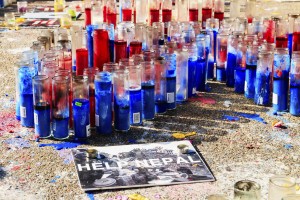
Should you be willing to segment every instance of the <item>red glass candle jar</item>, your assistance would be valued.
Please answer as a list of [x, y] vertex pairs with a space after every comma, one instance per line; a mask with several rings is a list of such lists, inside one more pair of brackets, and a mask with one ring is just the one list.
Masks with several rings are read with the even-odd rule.
[[76, 50], [76, 73], [77, 77], [79, 75], [83, 75], [84, 68], [87, 68], [88, 66], [88, 50], [84, 48], [81, 48]]
[[93, 47], [94, 45], [93, 53], [94, 51], [94, 67], [99, 69], [99, 71], [103, 71], [103, 64], [108, 62], [110, 61], [109, 42], [109, 38], [108, 33], [106, 30], [102, 29], [98, 29], [94, 30]]

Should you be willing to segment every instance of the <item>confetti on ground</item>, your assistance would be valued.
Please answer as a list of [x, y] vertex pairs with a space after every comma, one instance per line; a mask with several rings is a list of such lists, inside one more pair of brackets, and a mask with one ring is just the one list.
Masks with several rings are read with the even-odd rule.
[[64, 159], [63, 163], [65, 164], [69, 164], [74, 161], [74, 159], [70, 150], [66, 149], [62, 149], [57, 151], [59, 156]]
[[8, 145], [9, 148], [14, 149], [30, 148], [31, 146], [29, 142], [29, 141], [22, 139], [24, 138], [19, 138], [20, 137], [16, 138], [10, 138], [4, 141], [4, 143]]
[[95, 200], [94, 195], [93, 193], [87, 193], [87, 198], [88, 196], [89, 200]]
[[267, 124], [263, 118], [261, 118], [259, 114], [253, 114], [238, 112], [236, 113], [240, 116], [248, 119], [257, 121], [262, 123]]
[[59, 177], [61, 176], [56, 176], [49, 182], [52, 183], [56, 183], [57, 179], [61, 178]]
[[286, 144], [285, 143], [284, 148], [289, 149], [293, 148], [293, 145], [291, 144]]
[[227, 115], [223, 115], [222, 119], [224, 120], [233, 121], [238, 121], [241, 119], [239, 117]]
[[128, 196], [130, 200], [149, 200], [149, 199], [139, 194], [132, 194]]
[[39, 147], [43, 147], [50, 146], [54, 147], [56, 150], [67, 149], [72, 148], [76, 148], [76, 147], [81, 145], [86, 143], [76, 142], [63, 142], [61, 143], [57, 143], [43, 144], [39, 144]]

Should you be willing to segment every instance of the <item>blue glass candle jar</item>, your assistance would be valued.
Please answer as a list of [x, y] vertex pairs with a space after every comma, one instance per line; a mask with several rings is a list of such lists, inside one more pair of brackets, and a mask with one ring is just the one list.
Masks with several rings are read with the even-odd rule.
[[187, 48], [183, 48], [182, 50], [177, 49], [176, 54], [177, 52], [176, 71], [176, 101], [179, 102], [183, 102], [187, 101], [188, 97], [188, 61], [189, 57], [188, 50]]
[[34, 118], [35, 130], [35, 134], [41, 138], [47, 138], [51, 136], [51, 128], [50, 124], [51, 120], [51, 113], [50, 106], [51, 102], [50, 87], [51, 87], [49, 78], [47, 76], [43, 75], [39, 75], [34, 77], [33, 78], [33, 91], [34, 99], [33, 97], [34, 107]]
[[198, 35], [196, 39], [197, 51], [198, 61], [196, 69], [196, 90], [199, 91], [206, 91], [206, 82], [207, 84], [206, 74], [208, 50], [206, 46], [206, 38], [204, 34], [202, 38], [201, 35]]
[[296, 20], [299, 16], [299, 14], [288, 14], [288, 24], [289, 22], [288, 27], [289, 25], [288, 32], [288, 46], [290, 58], [292, 58], [293, 44], [293, 40], [294, 26], [295, 18]]
[[16, 95], [15, 99], [16, 103], [16, 119], [19, 120], [21, 119], [20, 114], [20, 86], [19, 79], [20, 81], [19, 74], [19, 69], [23, 67], [29, 66], [29, 65], [28, 61], [21, 61], [16, 63], [14, 68], [15, 74], [15, 80], [16, 86], [15, 84], [16, 91]]
[[246, 63], [245, 82], [245, 97], [249, 99], [254, 99], [255, 91], [255, 84], [256, 72], [258, 56], [258, 50], [259, 46], [254, 44], [248, 46], [246, 54]]
[[130, 109], [129, 88], [129, 73], [127, 69], [123, 70], [118, 70], [114, 71], [113, 78], [114, 102], [114, 126], [115, 130], [120, 131], [128, 131], [130, 128]]
[[93, 67], [93, 33], [94, 29], [95, 29], [99, 28], [95, 25], [90, 25], [86, 26], [86, 38], [87, 42], [86, 40], [86, 45], [88, 52], [88, 67]]
[[229, 87], [234, 87], [234, 81], [235, 83], [234, 76], [234, 72], [236, 67], [237, 51], [238, 46], [238, 42], [241, 38], [242, 37], [240, 32], [234, 32], [233, 34], [229, 36], [228, 41], [227, 59], [226, 72], [226, 85]]
[[227, 60], [227, 49], [228, 39], [229, 35], [225, 33], [219, 33], [217, 37], [217, 62], [216, 77], [217, 81], [224, 82], [226, 81], [226, 74], [225, 67]]
[[175, 41], [180, 37], [181, 33], [181, 28], [180, 23], [175, 21], [172, 21], [167, 23], [167, 30], [168, 28], [167, 37], [168, 41]]
[[195, 95], [196, 91], [196, 70], [198, 62], [197, 49], [197, 48], [195, 45], [191, 44], [190, 45], [186, 45], [182, 48], [187, 48], [189, 58], [188, 56], [188, 98], [190, 98]]
[[142, 66], [133, 64], [134, 65], [129, 65], [125, 67], [129, 70], [129, 89], [130, 109], [130, 124], [133, 125], [141, 125], [142, 123], [142, 107], [143, 105], [142, 98], [141, 82], [142, 78], [141, 72], [141, 67]]
[[273, 106], [273, 110], [274, 112], [281, 111], [286, 111], [288, 108], [288, 96], [289, 80], [290, 60], [289, 53], [287, 48], [276, 48], [274, 55], [274, 63], [273, 84], [273, 100], [272, 98]]
[[60, 140], [65, 139], [69, 137], [69, 95], [70, 81], [68, 77], [66, 76], [59, 75], [52, 78], [52, 113], [53, 133], [53, 137]]
[[219, 29], [219, 19], [214, 18], [210, 18], [206, 20], [206, 30], [207, 32], [210, 36], [210, 54], [209, 58], [208, 63], [207, 79], [213, 79], [215, 78], [214, 73], [215, 75], [214, 68], [214, 63], [216, 63], [217, 59], [217, 37]]
[[256, 73], [255, 86], [255, 93], [254, 100], [255, 104], [259, 105], [268, 106], [270, 103], [270, 96], [271, 78], [274, 56], [272, 52], [268, 51], [260, 51], [258, 55], [257, 69]]
[[23, 66], [19, 68], [18, 73], [19, 86], [20, 96], [20, 109], [21, 125], [27, 127], [34, 127], [34, 116], [33, 101], [32, 80], [32, 79], [35, 75], [35, 71], [34, 67], [24, 66]]
[[300, 59], [299, 57], [295, 57], [294, 59], [294, 53], [293, 56], [291, 63], [290, 80], [290, 110], [289, 108], [290, 114], [291, 114], [295, 116], [300, 116]]
[[111, 134], [112, 132], [112, 82], [112, 78], [111, 73], [104, 71], [105, 72], [100, 72], [95, 75], [95, 101], [96, 113], [95, 118], [96, 130], [97, 134]]
[[235, 83], [234, 88], [236, 93], [244, 94], [245, 86], [245, 79], [246, 61], [246, 55], [247, 47], [245, 43], [241, 42], [238, 44], [237, 55], [237, 62], [235, 70]]
[[143, 109], [142, 107], [143, 115], [143, 119], [148, 120], [154, 119], [155, 115], [155, 78], [154, 63], [151, 61], [144, 61], [146, 62], [141, 62], [142, 76], [142, 95]]
[[40, 67], [39, 63], [40, 65], [39, 59], [38, 52], [33, 50], [30, 50], [22, 52], [22, 56], [23, 56], [22, 60], [28, 61], [30, 62], [29, 64], [34, 67], [35, 73], [35, 74], [39, 74], [38, 73], [40, 69]]
[[166, 89], [167, 84], [166, 75], [166, 68], [165, 61], [164, 57], [158, 57], [155, 62], [155, 112], [158, 113], [165, 113], [167, 110], [167, 94]]
[[166, 62], [166, 78], [167, 84], [166, 88], [167, 96], [167, 106], [168, 110], [171, 110], [176, 108], [176, 54], [174, 53], [166, 53], [162, 55], [165, 58]]
[[73, 94], [72, 106], [74, 125], [74, 132], [75, 138], [82, 139], [84, 139], [90, 136], [90, 112], [89, 108], [90, 104], [89, 99], [89, 84], [88, 77], [86, 76], [75, 76], [74, 75], [72, 84]]

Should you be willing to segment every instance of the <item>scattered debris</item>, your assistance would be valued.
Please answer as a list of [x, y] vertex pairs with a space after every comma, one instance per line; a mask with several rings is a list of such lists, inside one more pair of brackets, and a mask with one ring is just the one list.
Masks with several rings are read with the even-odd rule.
[[224, 101], [223, 105], [228, 108], [232, 105], [232, 102], [227, 100], [225, 101]]
[[56, 183], [57, 179], [61, 178], [59, 177], [61, 176], [56, 176], [49, 182], [52, 183]]
[[273, 127], [286, 129], [287, 128], [282, 121], [273, 121], [272, 124]]
[[5, 140], [4, 143], [8, 145], [8, 147], [14, 150], [15, 149], [30, 148], [31, 146], [29, 142], [29, 141], [22, 139], [24, 138], [17, 137], [15, 138], [10, 138]]
[[293, 147], [293, 145], [291, 144], [286, 144], [285, 143], [284, 148], [288, 149], [292, 149]]

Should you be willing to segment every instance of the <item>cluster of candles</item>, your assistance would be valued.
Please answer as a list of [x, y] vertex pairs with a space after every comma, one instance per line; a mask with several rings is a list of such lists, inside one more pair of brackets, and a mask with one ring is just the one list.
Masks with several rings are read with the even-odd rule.
[[[153, 27], [148, 27], [144, 25], [135, 25], [131, 22], [121, 22], [116, 29], [116, 36], [113, 26], [106, 23], [86, 26], [86, 35], [80, 26], [71, 27], [69, 36], [67, 29], [56, 29], [53, 46], [51, 36], [40, 36], [29, 51], [23, 52], [21, 60], [16, 66], [16, 86], [17, 96], [16, 117], [21, 120], [21, 124], [26, 127], [35, 127], [36, 134], [41, 138], [47, 138], [51, 136], [57, 139], [64, 139], [69, 137], [69, 130], [73, 129], [76, 138], [85, 138], [89, 136], [91, 127], [95, 128], [98, 134], [110, 134], [112, 130], [112, 121], [116, 130], [121, 131], [128, 131], [131, 125], [141, 125], [143, 120], [149, 120], [154, 118], [156, 113], [164, 113], [168, 110], [176, 108], [176, 101], [181, 102], [185, 101], [195, 93], [198, 84], [201, 91], [205, 91], [205, 46], [209, 41], [206, 36], [201, 34], [197, 36], [198, 49], [195, 43], [195, 31], [193, 27], [194, 23], [187, 22], [173, 24], [179, 31], [185, 30], [183, 34], [175, 32], [168, 37], [170, 41], [165, 44], [165, 30], [162, 23], [154, 23]], [[146, 34], [147, 41], [136, 40], [140, 29], [152, 34], [151, 38]], [[197, 59], [200, 54], [202, 59]], [[178, 40], [174, 42], [171, 38]]]
[[[229, 23], [225, 26], [227, 20], [223, 20], [223, 27], [216, 31], [218, 32], [214, 39], [216, 39], [216, 54], [214, 58], [208, 61], [208, 73], [210, 69], [210, 65], [216, 64], [216, 77], [217, 81], [224, 81], [228, 87], [234, 87], [235, 92], [244, 94], [246, 98], [253, 99], [256, 104], [266, 106], [270, 104], [270, 94], [272, 93], [273, 112], [277, 112], [290, 111], [291, 115], [300, 116], [299, 100], [300, 82], [300, 56], [299, 47], [300, 41], [298, 35], [300, 28], [300, 19], [296, 18], [300, 15], [289, 15], [289, 19], [284, 19], [276, 17], [257, 19], [253, 18], [251, 23], [247, 23], [247, 19], [240, 19], [244, 22], [239, 31], [228, 31], [232, 25]], [[290, 88], [290, 102], [288, 99]]]
[[[290, 83], [290, 113], [294, 115], [300, 115], [299, 99], [300, 91], [300, 58], [299, 53], [300, 41], [298, 37], [300, 30], [300, 18], [296, 15], [290, 15], [288, 20], [273, 18], [252, 19], [250, 24], [246, 18], [224, 19], [221, 24], [218, 18], [208, 18], [205, 22], [206, 29], [202, 29], [198, 22], [152, 22], [152, 26], [141, 23], [134, 23], [130, 21], [123, 21], [116, 25], [102, 22], [86, 26], [85, 30], [80, 26], [73, 26], [69, 29], [57, 29], [53, 35], [40, 37], [33, 45], [30, 51], [24, 52], [20, 63], [16, 64], [17, 79], [17, 118], [21, 120], [22, 125], [28, 127], [35, 127], [36, 134], [43, 138], [52, 137], [62, 139], [69, 137], [69, 129], [74, 129], [75, 138], [85, 138], [89, 136], [91, 126], [100, 134], [108, 134], [112, 132], [112, 121], [116, 130], [123, 131], [128, 131], [131, 125], [141, 125], [143, 120], [149, 120], [154, 118], [156, 113], [163, 113], [168, 110], [176, 108], [176, 103], [181, 103], [194, 96], [197, 91], [206, 91], [208, 79], [224, 82], [230, 87], [234, 87], [236, 93], [244, 93], [247, 98], [253, 99], [258, 105], [268, 105], [270, 101], [270, 93], [273, 88], [273, 107], [275, 111], [288, 111], [288, 89]], [[292, 32], [288, 34], [291, 26]]]
[[[202, 26], [205, 27], [205, 23], [207, 19], [213, 16], [221, 21], [224, 19], [224, 0], [203, 0], [201, 5], [199, 1], [193, 0], [134, 0], [136, 1], [128, 0], [121, 0], [119, 4], [119, 10], [118, 12], [115, 0], [103, 0], [101, 1], [94, 1], [92, 6], [90, 1], [85, 1], [85, 24], [86, 26], [97, 21], [106, 22], [109, 24], [114, 24], [115, 27], [118, 22], [127, 21], [131, 21], [135, 23], [147, 23], [151, 25], [155, 22], [164, 22], [177, 21], [181, 22], [186, 21], [194, 21], [196, 22], [201, 21], [203, 22]], [[199, 10], [201, 13], [202, 17], [199, 16]]]

